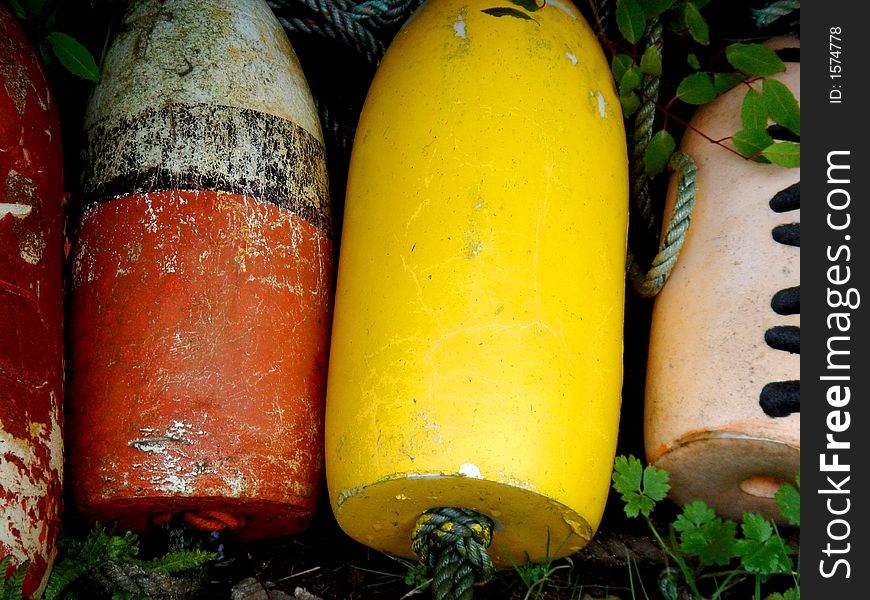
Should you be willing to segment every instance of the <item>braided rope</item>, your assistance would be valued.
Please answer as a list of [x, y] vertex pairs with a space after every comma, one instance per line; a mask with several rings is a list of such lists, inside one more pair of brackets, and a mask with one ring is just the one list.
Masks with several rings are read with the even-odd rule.
[[651, 269], [643, 273], [629, 248], [628, 263], [628, 271], [629, 279], [636, 293], [643, 298], [652, 298], [661, 290], [669, 277], [675, 264], [684, 241], [690, 222], [695, 199], [697, 170], [693, 159], [685, 153], [678, 151], [672, 155], [668, 165], [669, 170], [677, 173], [678, 179], [675, 205], [665, 233], [660, 243], [658, 252], [653, 260]]
[[179, 600], [200, 597], [202, 582], [194, 577], [176, 577], [146, 569], [138, 565], [127, 563], [118, 563], [110, 561], [96, 568], [89, 574], [94, 583], [108, 591], [113, 592], [119, 590], [138, 597], [145, 597], [155, 600]]
[[472, 600], [472, 585], [484, 583], [491, 578], [494, 568], [486, 549], [491, 542], [493, 523], [488, 517], [473, 510], [445, 507], [427, 510], [418, 520], [412, 535], [412, 550], [433, 573], [432, 592], [434, 600]]
[[800, 0], [777, 0], [769, 5], [759, 9], [752, 9], [752, 14], [756, 24], [759, 28], [767, 26], [776, 20], [793, 12], [800, 9]]
[[[642, 81], [642, 95], [644, 102], [635, 114], [634, 121], [631, 160], [632, 170], [631, 174], [632, 188], [632, 197], [639, 212], [639, 216], [646, 229], [647, 234], [654, 240], [658, 236], [658, 230], [651, 195], [649, 189], [650, 177], [645, 173], [644, 155], [653, 135], [654, 122], [659, 94], [660, 76], [645, 74]], [[647, 48], [661, 44], [663, 28], [659, 18], [650, 19], [646, 32]]]
[[[269, 0], [269, 4], [276, 13], [279, 21], [286, 30], [299, 33], [314, 34], [341, 42], [356, 52], [371, 64], [376, 66], [383, 56], [389, 36], [386, 30], [405, 20], [412, 10], [421, 4], [423, 0], [367, 0], [363, 2], [355, 2], [351, 0]], [[293, 13], [293, 8], [300, 5], [304, 6], [314, 13], [315, 17], [301, 17], [294, 14], [283, 15], [284, 10]]]

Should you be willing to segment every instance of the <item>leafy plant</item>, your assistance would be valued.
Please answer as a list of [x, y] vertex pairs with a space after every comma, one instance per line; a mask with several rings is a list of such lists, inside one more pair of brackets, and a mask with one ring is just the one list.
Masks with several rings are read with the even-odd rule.
[[[707, 598], [700, 590], [702, 582], [713, 580], [713, 591], [709, 598], [717, 599], [739, 578], [755, 577], [755, 600], [761, 600], [761, 585], [774, 575], [788, 575], [794, 578], [796, 586], [790, 590], [769, 596], [767, 600], [783, 600], [799, 597], [799, 572], [795, 568], [792, 558], [793, 551], [779, 534], [773, 521], [754, 513], [744, 513], [739, 529], [736, 522], [718, 517], [712, 509], [702, 501], [695, 501], [685, 505], [675, 521], [670, 525], [666, 541], [651, 520], [650, 515], [657, 503], [665, 498], [670, 488], [668, 472], [650, 465], [643, 467], [639, 459], [632, 456], [618, 456], [612, 477], [614, 490], [621, 495], [626, 515], [630, 517], [642, 516], [668, 558], [675, 562], [683, 581], [696, 599]], [[777, 493], [776, 500], [784, 517], [793, 525], [800, 525], [800, 511], [799, 492], [790, 484], [784, 484]], [[673, 571], [666, 570], [666, 575], [659, 585], [668, 597], [676, 599], [679, 593], [679, 585]], [[705, 573], [704, 569], [715, 566], [727, 569], [713, 573]]]
[[[550, 534], [548, 529], [546, 545], [546, 557], [542, 563], [532, 563], [528, 561], [521, 565], [514, 561], [508, 552], [502, 548], [502, 551], [511, 563], [515, 571], [527, 589], [524, 600], [538, 599], [542, 597], [543, 589], [557, 571], [571, 568], [571, 564], [565, 564], [553, 566], [553, 560], [550, 556]], [[567, 541], [567, 536], [556, 550], [556, 554]]]
[[0, 600], [19, 600], [23, 597], [22, 592], [25, 577], [30, 563], [26, 561], [11, 568], [12, 556], [5, 556], [0, 561]]
[[[800, 163], [800, 107], [792, 92], [783, 84], [770, 77], [785, 70], [785, 64], [774, 51], [760, 44], [736, 42], [721, 48], [727, 62], [733, 70], [720, 72], [704, 67], [697, 54], [686, 52], [684, 64], [692, 70], [680, 79], [673, 98], [657, 107], [665, 114], [664, 123], [645, 150], [644, 163], [646, 174], [652, 176], [664, 171], [676, 146], [673, 136], [667, 131], [669, 118], [676, 118], [670, 109], [675, 101], [697, 106], [706, 104], [738, 85], [746, 86], [742, 116], [742, 128], [730, 137], [738, 154], [757, 162], [772, 163], [787, 167], [797, 167]], [[639, 56], [637, 44], [642, 41], [652, 19], [659, 19], [671, 34], [703, 47], [711, 45], [710, 28], [701, 10], [710, 0], [616, 0], [616, 24], [622, 39], [609, 44], [613, 51], [611, 66], [625, 117], [629, 117], [646, 101], [655, 99], [646, 97], [644, 76], [659, 77], [663, 73], [661, 43], [651, 45]], [[769, 130], [769, 124], [782, 127], [799, 141], [775, 139]], [[723, 140], [714, 140], [705, 135], [709, 141], [733, 151]]]
[[[98, 523], [91, 531], [85, 540], [81, 541], [70, 537], [61, 537], [59, 553], [60, 559], [55, 565], [52, 571], [42, 598], [46, 600], [65, 598], [78, 580], [99, 568], [110, 563], [134, 566], [143, 572], [161, 575], [168, 575], [198, 567], [218, 558], [216, 553], [201, 551], [174, 551], [150, 560], [138, 559], [139, 548], [137, 535], [131, 532], [126, 532], [122, 535], [113, 535]], [[114, 596], [120, 598], [134, 598], [134, 594], [120, 590], [113, 590]]]
[[99, 69], [93, 56], [86, 47], [69, 34], [55, 29], [56, 19], [61, 0], [8, 0], [8, 4], [16, 18], [28, 27], [36, 39], [40, 53], [44, 62], [50, 64], [54, 58], [69, 72], [85, 80], [95, 82], [99, 82]]

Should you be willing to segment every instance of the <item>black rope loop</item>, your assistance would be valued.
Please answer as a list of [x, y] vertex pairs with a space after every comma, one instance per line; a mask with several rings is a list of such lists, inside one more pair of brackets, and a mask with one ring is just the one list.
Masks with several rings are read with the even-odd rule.
[[412, 550], [433, 574], [432, 595], [435, 600], [472, 600], [472, 585], [488, 582], [495, 570], [486, 549], [492, 541], [493, 522], [489, 517], [470, 509], [445, 507], [429, 509], [418, 520], [412, 535]]

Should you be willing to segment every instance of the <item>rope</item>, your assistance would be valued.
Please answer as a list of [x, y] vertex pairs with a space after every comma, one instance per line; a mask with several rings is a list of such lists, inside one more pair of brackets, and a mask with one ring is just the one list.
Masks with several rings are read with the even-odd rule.
[[191, 599], [200, 597], [203, 582], [195, 577], [175, 577], [155, 572], [134, 564], [126, 563], [118, 563], [110, 561], [102, 565], [90, 573], [91, 579], [99, 586], [111, 592], [119, 590], [138, 597], [146, 597], [153, 600], [174, 600]]
[[677, 259], [688, 229], [694, 204], [696, 188], [695, 181], [697, 173], [694, 161], [688, 154], [678, 151], [672, 155], [668, 165], [669, 170], [678, 174], [677, 195], [673, 211], [664, 236], [660, 243], [658, 252], [653, 260], [651, 270], [643, 272], [630, 249], [628, 255], [628, 271], [629, 279], [636, 293], [643, 298], [651, 298], [658, 294], [670, 276]]
[[776, 20], [793, 12], [800, 9], [800, 0], [777, 0], [769, 5], [759, 9], [753, 9], [751, 11], [757, 27], [761, 28], [767, 26]]
[[[653, 239], [657, 239], [658, 231], [651, 195], [649, 190], [650, 178], [645, 172], [644, 155], [649, 143], [653, 136], [654, 121], [659, 94], [660, 76], [645, 74], [642, 81], [642, 95], [644, 102], [635, 114], [631, 160], [632, 170], [631, 174], [632, 188], [632, 197], [639, 212], [639, 216], [646, 229], [647, 234]], [[663, 28], [659, 18], [650, 19], [646, 32], [647, 48], [661, 44]]]
[[433, 573], [432, 592], [434, 600], [472, 600], [472, 585], [486, 583], [492, 576], [494, 568], [486, 549], [491, 542], [493, 522], [486, 516], [473, 510], [443, 507], [429, 510], [419, 517], [412, 535], [412, 550]]
[[[356, 52], [372, 65], [376, 66], [382, 58], [390, 36], [387, 30], [404, 21], [413, 9], [421, 4], [423, 0], [369, 0], [357, 3], [350, 0], [269, 0], [269, 4], [285, 29], [291, 32], [314, 34], [341, 42]], [[291, 14], [285, 16], [284, 12], [293, 13], [298, 4], [306, 7], [316, 16], [307, 18]]]
[[[199, 511], [184, 511], [182, 515], [185, 522], [195, 528], [204, 531], [222, 531], [226, 529], [233, 530], [243, 527], [245, 523], [244, 517], [231, 514], [223, 511], [213, 510], [201, 510]], [[153, 525], [157, 526], [161, 526], [170, 522], [174, 513], [157, 513], [152, 515], [151, 520]]]

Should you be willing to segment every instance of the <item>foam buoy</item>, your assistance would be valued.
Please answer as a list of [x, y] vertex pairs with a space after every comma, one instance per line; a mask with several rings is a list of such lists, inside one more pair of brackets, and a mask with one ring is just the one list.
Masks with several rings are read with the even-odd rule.
[[[4, 6], [0, 6], [0, 558], [11, 557], [9, 569], [29, 563], [22, 590], [27, 597], [41, 590], [56, 553], [56, 541], [60, 526], [61, 491], [63, 474], [63, 333], [62, 278], [63, 172], [59, 122], [50, 90], [40, 62], [17, 22]], [[8, 574], [0, 571], [0, 581]]]
[[607, 497], [617, 435], [621, 385], [627, 209], [627, 159], [621, 108], [604, 55], [587, 23], [569, 2], [549, 2], [535, 10], [475, 0], [432, 0], [423, 5], [394, 40], [376, 74], [363, 109], [352, 152], [345, 209], [328, 382], [326, 429], [327, 482], [332, 506], [342, 530], [360, 542], [392, 554], [412, 557], [411, 536], [440, 519], [423, 513], [441, 507], [483, 515], [492, 525], [491, 559], [496, 566], [566, 555], [584, 547], [596, 530]]
[[203, 529], [235, 529], [246, 539], [297, 532], [311, 519], [322, 476], [322, 419], [333, 282], [333, 248], [323, 142], [314, 104], [296, 56], [271, 10], [261, 0], [191, 2], [177, 1], [132, 3], [103, 63], [102, 79], [90, 99], [85, 118], [86, 147], [82, 186], [83, 210], [73, 251], [69, 340], [71, 344], [70, 461], [74, 502], [85, 515], [136, 530], [180, 512], [188, 522]]
[[[682, 250], [668, 283], [654, 302], [645, 403], [645, 441], [648, 461], [671, 472], [671, 498], [680, 503], [701, 499], [725, 516], [738, 519], [746, 511], [779, 517], [774, 495], [781, 483], [794, 481], [800, 462], [799, 369], [799, 291], [800, 269], [799, 226], [800, 170], [749, 161], [700, 137], [696, 129], [715, 139], [728, 137], [741, 129], [741, 105], [747, 90], [742, 87], [730, 91], [695, 113], [680, 148], [696, 160], [698, 173], [695, 208]], [[775, 76], [799, 96], [800, 64], [786, 61], [787, 71]], [[667, 211], [673, 206], [675, 189], [672, 184]]]

